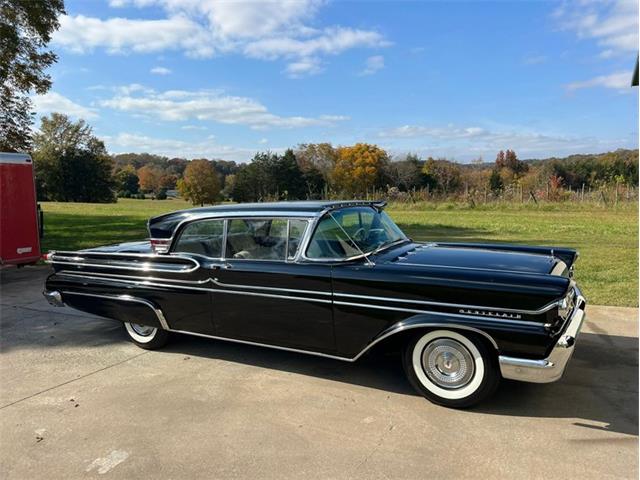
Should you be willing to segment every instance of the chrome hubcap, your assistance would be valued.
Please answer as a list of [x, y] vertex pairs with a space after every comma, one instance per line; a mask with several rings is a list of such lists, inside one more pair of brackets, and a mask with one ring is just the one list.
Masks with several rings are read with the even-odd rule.
[[427, 345], [422, 354], [422, 366], [428, 378], [439, 387], [453, 389], [465, 386], [473, 377], [475, 369], [474, 361], [472, 356], [465, 346], [456, 340], [443, 338], [434, 340]]
[[134, 323], [130, 323], [131, 327], [138, 335], [146, 337], [154, 334], [156, 329], [155, 327], [152, 327], [144, 325]]

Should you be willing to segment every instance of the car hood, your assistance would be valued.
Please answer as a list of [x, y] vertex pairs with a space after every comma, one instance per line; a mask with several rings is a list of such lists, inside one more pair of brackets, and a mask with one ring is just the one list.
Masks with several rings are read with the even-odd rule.
[[495, 246], [487, 247], [458, 245], [460, 246], [441, 245], [435, 244], [413, 244], [411, 248], [388, 260], [398, 265], [440, 267], [446, 268], [482, 270], [530, 274], [549, 274], [557, 264], [559, 260], [553, 256], [544, 254], [513, 251], [496, 249]]

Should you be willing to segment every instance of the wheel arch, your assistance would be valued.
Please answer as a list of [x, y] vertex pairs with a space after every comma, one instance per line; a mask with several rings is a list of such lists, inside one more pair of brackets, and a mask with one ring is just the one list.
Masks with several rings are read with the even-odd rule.
[[354, 357], [353, 361], [357, 360], [374, 347], [394, 341], [399, 341], [405, 337], [421, 330], [424, 331], [443, 328], [461, 333], [468, 332], [478, 334], [497, 355], [499, 348], [495, 340], [491, 335], [479, 328], [462, 323], [456, 318], [449, 318], [438, 317], [426, 314], [420, 314], [408, 318], [392, 325], [381, 332], [362, 350]]

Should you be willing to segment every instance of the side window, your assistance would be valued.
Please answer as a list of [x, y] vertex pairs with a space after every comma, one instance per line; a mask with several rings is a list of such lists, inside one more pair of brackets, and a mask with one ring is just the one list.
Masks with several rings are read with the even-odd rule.
[[195, 253], [214, 258], [218, 258], [222, 257], [222, 251], [224, 227], [224, 220], [200, 220], [188, 224], [182, 231], [173, 252]]
[[289, 221], [289, 232], [288, 249], [288, 253], [287, 257], [289, 260], [294, 259], [296, 255], [300, 246], [301, 241], [308, 224], [306, 220], [293, 219]]
[[273, 218], [275, 219], [233, 219], [229, 220], [225, 258], [234, 259], [273, 260], [285, 260], [287, 237], [287, 219]]

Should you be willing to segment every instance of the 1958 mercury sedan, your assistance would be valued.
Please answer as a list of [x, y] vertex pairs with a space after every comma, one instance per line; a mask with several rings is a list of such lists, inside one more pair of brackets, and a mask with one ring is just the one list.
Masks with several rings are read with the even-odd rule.
[[480, 402], [495, 390], [501, 378], [540, 383], [559, 380], [574, 349], [574, 344], [584, 318], [585, 299], [571, 277], [577, 253], [572, 249], [484, 244], [420, 243], [408, 239], [383, 210], [385, 203], [320, 201], [228, 205], [180, 211], [152, 218], [148, 224], [150, 240], [78, 251], [55, 251], [47, 256], [55, 271], [46, 281], [45, 297], [55, 305], [62, 305], [121, 321], [130, 339], [144, 349], [160, 348], [176, 332], [311, 354], [353, 363], [376, 345], [392, 341], [403, 346], [403, 364], [410, 383], [429, 400], [449, 407], [466, 407]]

